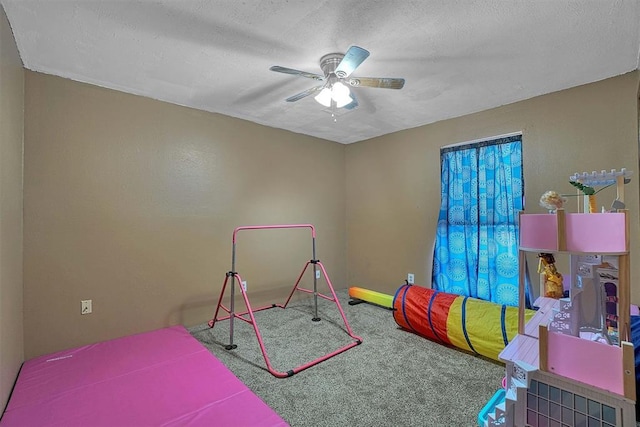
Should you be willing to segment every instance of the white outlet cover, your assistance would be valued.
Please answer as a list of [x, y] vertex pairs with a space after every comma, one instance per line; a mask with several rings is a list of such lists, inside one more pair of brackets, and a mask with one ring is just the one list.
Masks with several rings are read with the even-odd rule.
[[321, 276], [321, 272], [320, 270], [316, 270], [315, 276], [316, 274], [316, 279], [319, 279]]
[[242, 281], [241, 286], [242, 284], [242, 288], [246, 293], [247, 287], [247, 281]]
[[407, 278], [408, 283], [410, 284], [414, 284], [414, 278], [415, 280], [414, 274], [410, 273], [408, 273]]
[[92, 313], [92, 300], [82, 300], [81, 303], [81, 314], [83, 315]]

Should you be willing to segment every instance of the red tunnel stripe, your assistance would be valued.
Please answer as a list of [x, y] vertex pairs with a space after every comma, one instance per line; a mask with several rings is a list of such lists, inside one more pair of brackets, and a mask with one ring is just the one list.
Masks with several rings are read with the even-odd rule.
[[394, 319], [399, 326], [412, 331], [422, 336], [435, 341], [451, 344], [447, 334], [447, 320], [450, 306], [458, 296], [440, 292], [435, 292], [434, 290], [417, 286], [405, 286], [405, 289], [400, 290], [394, 302]]

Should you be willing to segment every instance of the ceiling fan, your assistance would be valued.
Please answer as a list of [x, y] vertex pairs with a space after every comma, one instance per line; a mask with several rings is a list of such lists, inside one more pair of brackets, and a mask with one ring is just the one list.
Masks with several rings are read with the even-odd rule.
[[326, 107], [352, 110], [358, 106], [358, 102], [353, 92], [348, 87], [366, 87], [396, 89], [402, 89], [406, 80], [398, 78], [352, 77], [352, 72], [370, 55], [369, 51], [357, 46], [351, 46], [345, 54], [337, 53], [331, 53], [323, 56], [320, 60], [320, 67], [323, 71], [323, 75], [277, 66], [270, 67], [271, 71], [294, 75], [315, 80], [323, 83], [285, 99], [289, 102], [295, 102], [315, 93], [315, 100]]

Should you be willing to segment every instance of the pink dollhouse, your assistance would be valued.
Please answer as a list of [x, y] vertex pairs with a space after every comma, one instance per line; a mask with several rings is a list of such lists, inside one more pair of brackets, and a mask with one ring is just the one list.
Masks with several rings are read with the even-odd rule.
[[[553, 214], [521, 214], [520, 219], [520, 298], [518, 335], [498, 356], [507, 365], [504, 398], [497, 401], [483, 421], [485, 426], [578, 427], [635, 426], [635, 404], [636, 394], [634, 349], [630, 341], [630, 292], [628, 215], [626, 210], [602, 213], [567, 213], [560, 208]], [[524, 322], [524, 267], [527, 253], [551, 252], [568, 254], [570, 262], [569, 274], [564, 276], [570, 283], [569, 298], [553, 299], [542, 296], [536, 300], [537, 313], [528, 322]], [[618, 201], [621, 197], [623, 182], [618, 178]]]

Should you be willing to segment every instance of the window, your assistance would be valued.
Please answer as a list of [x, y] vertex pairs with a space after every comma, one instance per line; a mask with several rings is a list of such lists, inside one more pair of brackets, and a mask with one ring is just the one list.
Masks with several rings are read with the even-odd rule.
[[522, 135], [507, 137], [445, 148], [441, 149], [441, 205], [435, 242], [432, 284], [434, 289], [513, 306], [518, 306], [518, 213], [523, 209], [524, 197], [524, 186], [522, 166]]

